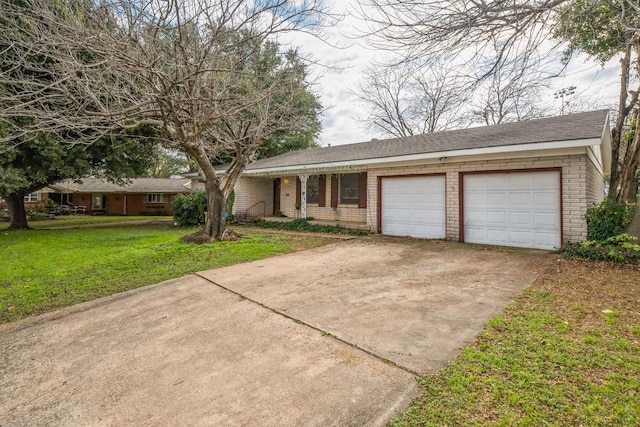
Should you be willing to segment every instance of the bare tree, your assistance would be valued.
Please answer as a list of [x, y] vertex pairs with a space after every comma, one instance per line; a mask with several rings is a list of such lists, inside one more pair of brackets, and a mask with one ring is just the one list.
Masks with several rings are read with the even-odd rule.
[[485, 79], [491, 76], [505, 64], [511, 63], [522, 54], [536, 53], [541, 61], [549, 61], [559, 55], [561, 46], [569, 46], [567, 59], [573, 51], [581, 51], [604, 63], [616, 55], [621, 55], [621, 80], [618, 110], [612, 133], [612, 151], [610, 199], [635, 203], [637, 192], [637, 159], [640, 154], [640, 144], [626, 144], [623, 139], [624, 128], [632, 121], [632, 112], [639, 102], [640, 85], [635, 89], [629, 84], [638, 76], [640, 47], [640, 6], [636, 0], [461, 0], [441, 1], [371, 0], [365, 5], [361, 5], [357, 12], [368, 26], [367, 34], [369, 42], [376, 47], [405, 53], [405, 61], [436, 55], [454, 56], [466, 66], [473, 68], [479, 58], [490, 57], [490, 52], [497, 47], [497, 52], [491, 65], [478, 78]]
[[437, 0], [417, 1], [393, 0], [371, 0], [365, 5], [360, 5], [356, 12], [367, 25], [367, 41], [374, 47], [395, 52], [403, 52], [406, 60], [443, 55], [456, 58], [458, 62], [473, 65], [477, 59], [484, 60], [489, 57], [494, 57], [496, 67], [520, 53], [534, 51], [549, 38], [549, 26], [553, 21], [554, 8], [571, 0], [506, 0], [486, 1], [464, 0], [441, 1]]
[[[296, 127], [296, 102], [299, 94], [307, 90], [306, 73], [299, 61], [291, 61], [279, 54], [273, 40], [280, 33], [290, 31], [318, 31], [325, 16], [320, 0], [291, 1], [213, 0], [120, 0], [53, 2], [46, 0], [0, 0], [4, 17], [0, 43], [12, 59], [10, 64], [3, 63], [0, 79], [0, 124], [8, 129], [1, 141], [12, 144], [37, 130], [53, 134], [71, 144], [90, 144], [105, 134], [150, 125], [156, 128], [164, 147], [183, 151], [196, 161], [205, 178], [209, 215], [203, 231], [209, 240], [221, 240], [225, 227], [224, 210], [227, 198], [260, 144], [273, 133]], [[229, 158], [230, 152], [232, 159], [222, 177], [214, 168], [217, 158]]]
[[[369, 108], [369, 116], [364, 120], [370, 128], [380, 130], [387, 134], [400, 137], [420, 133], [428, 133], [463, 127], [479, 120], [488, 125], [541, 117], [549, 111], [549, 107], [544, 105], [541, 98], [544, 89], [548, 87], [548, 74], [538, 69], [538, 63], [524, 54], [512, 61], [503, 62], [496, 68], [492, 58], [475, 58], [475, 68], [471, 69], [462, 66], [452, 67], [452, 62], [444, 57], [428, 61], [397, 61], [385, 66], [372, 66], [365, 75], [357, 94], [363, 104]], [[492, 68], [492, 72], [487, 72], [487, 68]]]
[[476, 82], [475, 95], [473, 99], [473, 113], [475, 117], [479, 118], [487, 125], [539, 118], [549, 114], [551, 106], [543, 104], [541, 96], [544, 90], [548, 88], [549, 82], [547, 73], [539, 71], [537, 61], [530, 61], [526, 55], [497, 68], [490, 62], [488, 66], [494, 69], [484, 78], [480, 77], [486, 73], [481, 67], [473, 80]]
[[363, 120], [369, 127], [389, 135], [399, 137], [423, 133], [430, 133], [459, 127], [468, 119], [462, 113], [468, 100], [464, 84], [457, 74], [445, 69], [441, 64], [431, 63], [427, 64], [421, 63], [421, 65], [411, 64], [373, 65], [366, 73], [356, 94], [369, 111], [368, 117]]

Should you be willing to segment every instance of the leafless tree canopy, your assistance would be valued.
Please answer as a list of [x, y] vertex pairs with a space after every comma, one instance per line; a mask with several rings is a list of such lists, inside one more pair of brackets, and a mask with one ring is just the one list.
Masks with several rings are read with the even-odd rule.
[[440, 1], [370, 0], [367, 4], [360, 7], [358, 13], [368, 24], [368, 40], [374, 47], [404, 52], [406, 58], [410, 59], [438, 55], [457, 55], [460, 61], [472, 64], [477, 57], [486, 58], [492, 55], [497, 45], [494, 65], [497, 66], [524, 51], [532, 51], [548, 40], [549, 28], [554, 9], [569, 0], [502, 0], [488, 1], [462, 0]]
[[393, 66], [372, 66], [365, 75], [356, 94], [369, 111], [369, 116], [363, 120], [371, 130], [379, 131], [386, 135], [399, 137], [422, 133], [430, 133], [464, 126], [468, 118], [459, 113], [468, 100], [464, 83], [456, 74], [445, 69], [441, 63], [422, 66], [411, 66], [404, 64]]
[[[548, 83], [548, 73], [540, 71], [538, 62], [529, 60], [528, 56], [522, 55], [513, 61], [496, 66], [492, 62], [492, 57], [485, 60], [476, 59], [476, 68], [459, 65], [452, 66], [455, 62], [437, 57], [429, 61], [407, 61], [393, 62], [389, 65], [372, 65], [364, 77], [356, 94], [369, 111], [369, 115], [363, 120], [373, 130], [380, 131], [385, 134], [399, 137], [421, 133], [428, 133], [471, 126], [481, 123], [488, 125], [542, 117], [549, 114], [550, 106], [542, 103], [541, 96]], [[485, 75], [487, 68], [493, 68], [492, 72]]]
[[7, 106], [1, 118], [30, 117], [38, 120], [32, 123], [40, 130], [59, 131], [61, 136], [72, 135], [74, 143], [91, 141], [85, 135], [90, 129], [92, 138], [115, 129], [124, 129], [146, 124], [161, 126], [171, 138], [219, 137], [220, 130], [208, 124], [230, 117], [249, 106], [264, 105], [279, 85], [257, 87], [255, 79], [245, 71], [245, 62], [264, 41], [280, 32], [318, 28], [320, 11], [314, 2], [298, 7], [286, 1], [255, 2], [244, 0], [176, 0], [164, 1], [104, 0], [97, 9], [91, 2], [70, 2], [63, 5], [45, 0], [26, 1], [22, 8], [11, 1], [1, 0], [5, 18], [0, 41], [11, 61], [3, 70], [1, 81], [4, 87], [19, 88], [19, 92], [2, 93], [1, 101]]
[[487, 125], [538, 118], [549, 115], [551, 111], [550, 105], [543, 102], [542, 94], [549, 84], [549, 73], [541, 71], [537, 60], [531, 61], [527, 55], [522, 55], [508, 64], [503, 64], [498, 67], [494, 67], [493, 72], [483, 78], [485, 72], [481, 68], [471, 80], [476, 82], [472, 107], [472, 112], [475, 118], [480, 120]]
[[[285, 59], [275, 60], [267, 51], [275, 46], [269, 43], [280, 33], [291, 31], [317, 32], [326, 16], [320, 0], [289, 1], [285, 0], [106, 0], [96, 3], [86, 0], [55, 2], [47, 0], [0, 0], [2, 7], [0, 46], [2, 53], [0, 81], [0, 126], [5, 128], [0, 141], [10, 146], [35, 131], [47, 132], [74, 144], [89, 144], [106, 134], [143, 126], [153, 126], [167, 148], [178, 148], [195, 159], [207, 180], [211, 218], [204, 232], [218, 239], [224, 230], [224, 201], [260, 143], [273, 132], [297, 126], [293, 109], [297, 93], [305, 87], [304, 76]], [[235, 154], [223, 180], [211, 165], [219, 155], [230, 152]]]
[[[616, 55], [621, 56], [621, 80], [616, 122], [613, 127], [610, 198], [622, 201], [635, 202], [638, 186], [637, 172], [640, 154], [640, 138], [635, 138], [627, 143], [623, 137], [624, 128], [634, 120], [638, 106], [640, 89], [632, 88], [630, 84], [640, 74], [640, 3], [636, 0], [437, 0], [417, 1], [394, 0], [371, 0], [360, 3], [357, 13], [367, 25], [365, 33], [370, 44], [375, 47], [404, 53], [398, 63], [410, 62], [420, 58], [443, 55], [452, 56], [465, 67], [479, 70], [475, 77], [479, 84], [487, 86], [495, 93], [511, 92], [515, 100], [525, 94], [530, 97], [531, 91], [518, 75], [507, 78], [515, 78], [526, 91], [511, 91], [503, 73], [504, 68], [515, 70], [524, 54], [528, 63], [548, 64], [563, 53], [566, 62], [574, 51], [580, 51], [604, 63]], [[479, 111], [487, 124], [504, 120], [504, 98], [488, 96], [485, 107]], [[524, 112], [517, 109], [517, 116]]]

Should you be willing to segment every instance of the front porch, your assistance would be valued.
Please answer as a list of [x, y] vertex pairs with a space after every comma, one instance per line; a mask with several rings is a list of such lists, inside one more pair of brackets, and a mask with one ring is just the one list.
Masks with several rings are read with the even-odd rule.
[[256, 176], [242, 176], [235, 185], [235, 199], [233, 205], [233, 214], [236, 220], [241, 222], [259, 218], [271, 219], [277, 221], [289, 221], [299, 218], [313, 218], [316, 224], [327, 225], [339, 224], [349, 228], [363, 230], [373, 230], [373, 221], [368, 219], [367, 198], [367, 173], [360, 173], [303, 175], [291, 175], [270, 177]]

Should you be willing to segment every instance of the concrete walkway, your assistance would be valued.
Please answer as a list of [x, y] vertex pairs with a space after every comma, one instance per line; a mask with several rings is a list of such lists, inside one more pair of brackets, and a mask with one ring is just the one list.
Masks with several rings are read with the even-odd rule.
[[530, 266], [543, 252], [483, 248], [451, 243], [374, 237], [346, 241], [304, 252], [203, 272], [0, 327], [0, 426], [111, 425], [340, 426], [382, 425], [418, 394], [414, 373], [435, 371], [471, 342], [484, 323], [536, 277]]

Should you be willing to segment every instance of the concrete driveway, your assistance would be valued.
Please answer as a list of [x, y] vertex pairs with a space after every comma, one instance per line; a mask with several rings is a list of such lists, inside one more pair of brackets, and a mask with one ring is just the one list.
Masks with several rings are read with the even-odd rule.
[[534, 280], [533, 262], [546, 254], [536, 251], [491, 248], [454, 243], [390, 238], [377, 236], [341, 242], [304, 252], [203, 272], [0, 327], [0, 426], [91, 425], [238, 425], [269, 425], [348, 426], [381, 425], [409, 403], [418, 392], [414, 375], [435, 372], [472, 341], [486, 320], [502, 311], [505, 304]]

